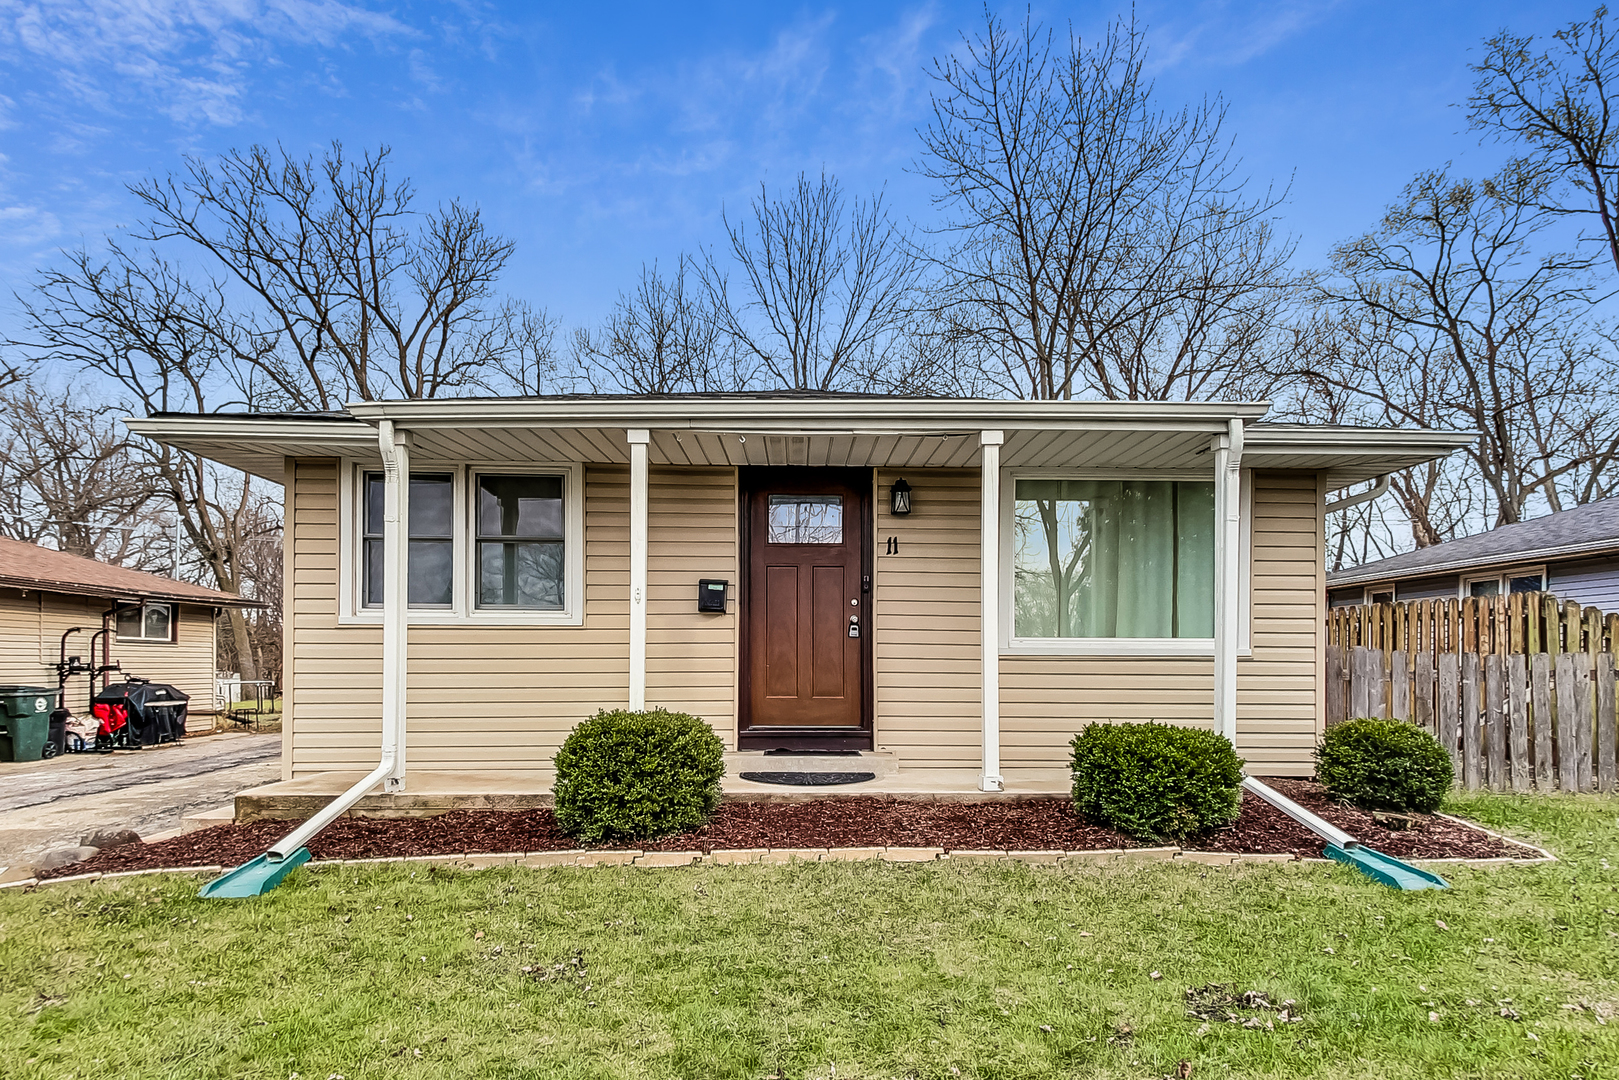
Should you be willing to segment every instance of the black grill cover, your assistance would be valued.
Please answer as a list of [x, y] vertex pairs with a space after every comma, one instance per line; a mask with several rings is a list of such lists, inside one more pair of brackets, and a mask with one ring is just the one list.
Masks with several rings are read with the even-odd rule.
[[95, 696], [93, 703], [122, 705], [127, 711], [133, 735], [138, 736], [139, 745], [146, 746], [177, 740], [184, 737], [189, 697], [171, 685], [141, 681], [111, 684]]

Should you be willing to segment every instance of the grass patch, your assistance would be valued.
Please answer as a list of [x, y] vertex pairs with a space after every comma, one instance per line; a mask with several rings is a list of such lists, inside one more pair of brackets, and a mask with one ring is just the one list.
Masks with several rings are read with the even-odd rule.
[[[1196, 1077], [1616, 1076], [1619, 1015], [1603, 1026], [1589, 1008], [1619, 1003], [1619, 871], [1611, 867], [1619, 800], [1468, 795], [1451, 809], [1547, 845], [1566, 859], [1548, 866], [1450, 872], [1453, 891], [1399, 895], [1338, 866], [1206, 868], [1183, 865], [1055, 871], [1011, 866], [844, 864], [736, 867], [456, 872], [404, 866], [299, 870], [277, 891], [253, 901], [198, 901], [193, 878], [146, 878], [0, 894], [0, 1058], [13, 1077], [229, 1077], [315, 1080], [396, 1077], [832, 1077], [998, 1078], [1171, 1076], [1184, 1059]], [[1185, 990], [1211, 982], [1294, 1001], [1303, 1021], [1255, 1030], [1186, 1018]]]

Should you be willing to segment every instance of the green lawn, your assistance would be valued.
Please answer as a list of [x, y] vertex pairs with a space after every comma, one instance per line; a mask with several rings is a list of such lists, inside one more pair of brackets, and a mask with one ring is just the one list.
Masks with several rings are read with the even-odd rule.
[[[1453, 872], [1451, 892], [1398, 895], [1339, 867], [1031, 869], [1015, 866], [812, 864], [786, 866], [455, 872], [401, 868], [298, 870], [280, 890], [254, 901], [197, 901], [192, 878], [146, 878], [0, 894], [0, 1069], [9, 1077], [255, 1077], [310, 1080], [410, 1077], [1165, 1077], [1187, 1060], [1193, 1077], [1619, 1076], [1619, 800], [1467, 796], [1453, 809], [1550, 845], [1565, 861], [1542, 867]], [[1253, 1029], [1185, 1018], [1185, 989], [1213, 981], [1296, 1001], [1303, 1021]]]

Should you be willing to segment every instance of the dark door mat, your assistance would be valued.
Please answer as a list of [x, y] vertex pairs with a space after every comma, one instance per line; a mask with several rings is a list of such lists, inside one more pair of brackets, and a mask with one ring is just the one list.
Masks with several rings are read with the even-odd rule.
[[764, 751], [764, 756], [848, 756], [857, 757], [861, 756], [861, 752], [857, 750], [811, 749], [797, 750], [785, 748], [779, 748]]
[[743, 772], [739, 774], [740, 779], [760, 783], [789, 786], [828, 786], [861, 783], [875, 779], [875, 772]]

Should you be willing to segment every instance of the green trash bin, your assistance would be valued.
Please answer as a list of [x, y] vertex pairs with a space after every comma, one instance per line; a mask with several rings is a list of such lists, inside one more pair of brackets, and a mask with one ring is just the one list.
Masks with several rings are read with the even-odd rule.
[[50, 714], [55, 707], [58, 692], [55, 688], [21, 685], [0, 685], [0, 761], [30, 761], [42, 759], [48, 738]]

